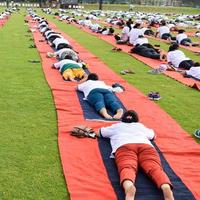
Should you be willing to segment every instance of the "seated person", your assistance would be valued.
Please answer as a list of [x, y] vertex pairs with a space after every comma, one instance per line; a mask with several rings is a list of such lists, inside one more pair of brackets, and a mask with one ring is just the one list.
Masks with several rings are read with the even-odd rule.
[[136, 191], [135, 184], [136, 175], [138, 170], [139, 165], [143, 170], [152, 180], [156, 184], [158, 188], [162, 190], [165, 200], [174, 200], [173, 194], [171, 189], [173, 186], [163, 169], [162, 166], [159, 155], [154, 147], [149, 140], [154, 140], [155, 134], [153, 130], [146, 127], [141, 123], [139, 122], [139, 118], [136, 112], [132, 110], [129, 110], [124, 113], [120, 122], [107, 127], [102, 127], [96, 135], [100, 137], [110, 138], [110, 142], [112, 147], [112, 152], [111, 156], [115, 156], [115, 161], [117, 166], [120, 178], [120, 182], [125, 192], [125, 200], [134, 200]]
[[130, 30], [129, 35], [129, 43], [132, 45], [136, 45], [135, 42], [137, 38], [141, 35], [142, 35], [142, 30], [140, 29], [141, 25], [140, 23], [136, 23], [132, 29]]
[[77, 53], [73, 50], [69, 48], [65, 48], [61, 49], [57, 51], [52, 53], [53, 52], [47, 52], [47, 57], [57, 57], [61, 60], [66, 59], [68, 59], [66, 58], [70, 56], [72, 59], [72, 60], [77, 61], [79, 60]]
[[175, 66], [175, 69], [180, 68], [182, 68], [188, 70], [193, 66], [194, 66], [194, 62], [189, 58], [186, 57], [184, 53], [180, 50], [179, 49], [179, 45], [177, 43], [173, 43], [169, 48], [169, 50], [167, 54], [167, 61], [170, 67], [174, 68]]
[[[104, 118], [109, 119], [120, 119], [123, 113], [123, 110], [116, 97], [111, 90], [109, 86], [106, 85], [103, 81], [99, 81], [98, 78], [97, 74], [93, 73], [92, 73], [88, 75], [87, 81], [78, 85], [77, 89], [83, 92], [85, 97], [90, 104], [94, 107], [97, 112], [101, 114]], [[115, 114], [112, 118], [112, 116], [108, 114], [107, 109], [111, 109]]]
[[157, 49], [150, 44], [148, 43], [148, 39], [146, 38], [142, 35], [140, 35], [138, 39], [135, 40], [135, 42], [136, 46], [131, 49], [131, 52], [134, 53], [138, 54], [142, 56], [150, 58], [155, 59], [165, 60], [166, 57], [164, 53], [159, 49]]
[[155, 37], [157, 37], [159, 35], [160, 38], [166, 40], [170, 40], [170, 41], [175, 39], [170, 33], [170, 28], [167, 26], [165, 21], [163, 21], [162, 20], [161, 25], [157, 30]]
[[79, 63], [70, 59], [65, 59], [63, 60], [53, 64], [52, 67], [53, 68], [55, 68], [59, 70], [64, 80], [69, 80], [73, 82], [78, 82], [76, 79], [76, 78], [83, 79], [79, 81], [80, 82], [85, 81], [87, 77], [87, 75], [83, 69], [84, 65], [83, 63]]
[[181, 29], [182, 30], [178, 30], [178, 35], [177, 33], [176, 39], [177, 43], [185, 46], [198, 46], [198, 44], [193, 44], [190, 38], [187, 38], [189, 37], [185, 34], [185, 30]]
[[122, 30], [122, 32], [121, 36], [117, 35], [115, 35], [115, 38], [117, 42], [117, 44], [126, 44], [129, 40], [129, 33], [131, 29], [131, 25], [129, 21], [127, 21], [126, 24]]

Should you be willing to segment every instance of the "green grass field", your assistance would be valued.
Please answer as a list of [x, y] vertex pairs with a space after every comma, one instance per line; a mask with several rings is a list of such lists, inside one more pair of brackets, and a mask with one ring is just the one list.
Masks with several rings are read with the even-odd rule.
[[[61, 167], [57, 142], [57, 129], [56, 114], [51, 92], [47, 84], [42, 71], [41, 65], [28, 62], [28, 60], [39, 60], [39, 56], [36, 49], [28, 48], [34, 42], [30, 41], [31, 34], [27, 32], [28, 28], [24, 23], [24, 18], [25, 12], [21, 11], [20, 14], [14, 14], [7, 23], [0, 31], [0, 36], [1, 40], [0, 51], [1, 58], [0, 63], [1, 80], [0, 84], [1, 88], [0, 92], [1, 96], [0, 107], [0, 127], [1, 137], [0, 144], [1, 148], [0, 155], [0, 169], [1, 173], [0, 180], [1, 184], [0, 191], [0, 199], [4, 200], [23, 199], [40, 199], [65, 200], [69, 199]], [[151, 90], [160, 91], [162, 99], [157, 102], [159, 106], [172, 116], [181, 126], [191, 134], [197, 128], [199, 128], [200, 94], [198, 91], [187, 87], [169, 78], [162, 75], [153, 76], [146, 73], [150, 68], [124, 53], [120, 52], [115, 53], [111, 52], [112, 46], [72, 26], [58, 21], [51, 16], [44, 15], [62, 30], [75, 39], [83, 46], [96, 55], [118, 74], [122, 69], [127, 68], [135, 69], [136, 75], [128, 75], [122, 77], [146, 95]], [[41, 16], [45, 14], [40, 12]]]

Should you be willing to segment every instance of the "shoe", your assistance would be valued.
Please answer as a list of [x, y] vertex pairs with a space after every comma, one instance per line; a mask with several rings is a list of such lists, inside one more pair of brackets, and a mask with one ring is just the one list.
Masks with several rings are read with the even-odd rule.
[[151, 100], [157, 100], [155, 101], [160, 100], [161, 96], [160, 96], [159, 92], [151, 92], [148, 94], [148, 98]]
[[197, 129], [196, 131], [195, 129], [194, 136], [200, 139], [200, 129]]

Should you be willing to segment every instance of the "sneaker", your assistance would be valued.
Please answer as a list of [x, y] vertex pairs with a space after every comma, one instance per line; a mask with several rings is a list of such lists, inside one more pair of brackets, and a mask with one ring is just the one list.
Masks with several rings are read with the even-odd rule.
[[196, 131], [195, 129], [194, 136], [200, 139], [200, 129], [197, 129]]
[[160, 100], [161, 96], [160, 96], [159, 92], [151, 92], [148, 94], [148, 98], [151, 100], [157, 100], [155, 101]]

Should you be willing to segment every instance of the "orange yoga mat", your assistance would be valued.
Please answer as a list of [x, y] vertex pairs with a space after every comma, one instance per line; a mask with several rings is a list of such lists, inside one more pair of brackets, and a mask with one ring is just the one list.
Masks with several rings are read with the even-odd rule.
[[[75, 91], [76, 83], [63, 81], [59, 72], [49, 66], [56, 60], [47, 58], [45, 52], [40, 53], [45, 77], [52, 91], [57, 112], [58, 128], [58, 142], [63, 170], [71, 200], [115, 200], [116, 196], [111, 185], [105, 170], [100, 154], [97, 141], [92, 139], [79, 139], [70, 135], [70, 131], [74, 125], [83, 124], [90, 126], [96, 130], [111, 123], [92, 121], [84, 121], [83, 114]], [[123, 93], [118, 94], [119, 99], [121, 100], [127, 109], [133, 109], [138, 112], [142, 122], [148, 127], [154, 129], [157, 135], [156, 143], [175, 172], [192, 192], [196, 199], [200, 199], [200, 170], [199, 166], [200, 160], [200, 145], [196, 143], [192, 137], [185, 131], [165, 112], [155, 103], [147, 99], [147, 97], [129, 84], [105, 65], [102, 61], [92, 54], [70, 37], [59, 30], [61, 33], [79, 53], [80, 57], [87, 63], [91, 72], [97, 72], [100, 78], [108, 84], [115, 82], [121, 83], [127, 90]], [[36, 30], [33, 34], [36, 46], [43, 49], [39, 44], [39, 40], [44, 39]], [[48, 44], [43, 43], [44, 47]]]
[[[114, 46], [118, 48], [121, 48], [123, 52], [125, 52], [152, 68], [154, 68], [154, 69], [159, 67], [159, 65], [165, 63], [165, 62], [158, 60], [153, 59], [141, 56], [137, 54], [131, 53], [129, 53], [131, 48], [130, 46], [126, 45], [116, 44], [116, 41], [114, 37], [109, 35], [104, 35], [92, 32], [91, 30], [85, 27], [76, 24], [72, 24], [84, 31], [101, 39]], [[167, 71], [162, 74], [164, 74], [173, 79], [183, 84], [196, 89], [199, 90], [200, 86], [200, 82], [199, 81], [192, 78], [187, 78], [183, 77], [180, 73], [173, 71]]]

